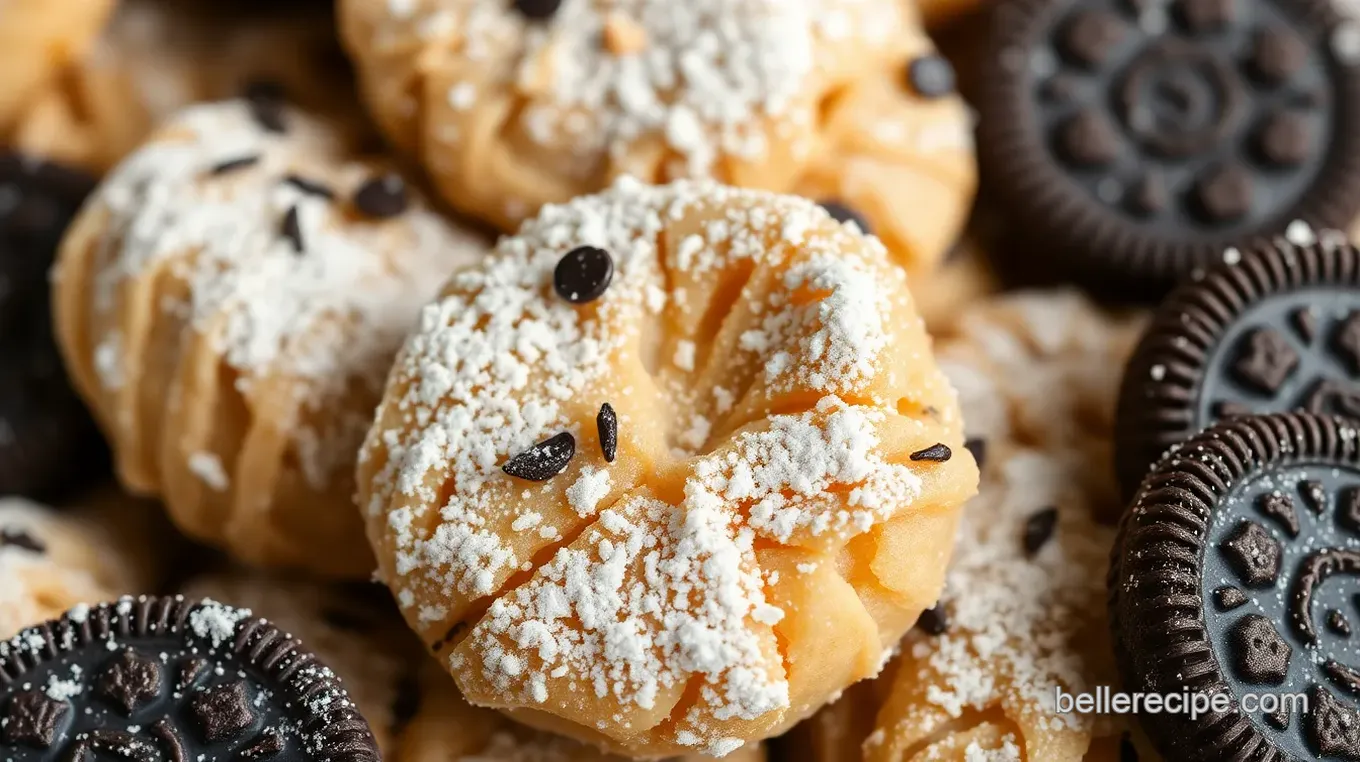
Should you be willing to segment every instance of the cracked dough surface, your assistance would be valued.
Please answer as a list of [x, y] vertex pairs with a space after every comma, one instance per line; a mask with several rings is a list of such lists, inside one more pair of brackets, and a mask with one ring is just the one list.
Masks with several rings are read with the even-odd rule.
[[[849, 684], [877, 673], [889, 648], [938, 594], [961, 504], [974, 493], [977, 469], [965, 449], [955, 394], [938, 368], [901, 270], [891, 264], [883, 246], [807, 200], [692, 181], [655, 188], [625, 179], [605, 193], [546, 208], [483, 263], [454, 277], [402, 351], [360, 459], [360, 499], [381, 569], [413, 628], [448, 667], [471, 703], [504, 709], [522, 721], [635, 756], [728, 752], [786, 729]], [[576, 307], [553, 293], [553, 272], [562, 255], [583, 244], [604, 248], [616, 263], [612, 283], [599, 300]], [[541, 484], [502, 473], [505, 460], [561, 432], [574, 436], [576, 455], [559, 475]], [[618, 411], [618, 459], [604, 461], [595, 416], [605, 402]]]
[[502, 0], [343, 0], [338, 7], [342, 35], [356, 66], [369, 109], [393, 143], [420, 160], [451, 205], [509, 230], [543, 205], [600, 190], [625, 173], [650, 182], [693, 177], [841, 202], [863, 213], [898, 262], [917, 272], [927, 270], [939, 260], [963, 224], [976, 182], [969, 114], [954, 93], [919, 90], [908, 73], [915, 61], [935, 55], [911, 1], [893, 0], [565, 0], [550, 18], [530, 19]]
[[[261, 119], [244, 102], [192, 107], [169, 123], [106, 178], [67, 233], [53, 277], [57, 336], [75, 385], [92, 408], [113, 448], [119, 478], [132, 490], [162, 497], [173, 520], [185, 533], [251, 564], [302, 568], [328, 576], [363, 578], [374, 565], [354, 503], [353, 464], [394, 354], [420, 308], [452, 271], [481, 257], [486, 243], [433, 213], [408, 189], [408, 209], [387, 219], [372, 218], [353, 201], [358, 189], [392, 174], [391, 164], [355, 157], [329, 125], [286, 107]], [[282, 132], [264, 125], [278, 119]]]
[[[1115, 718], [1057, 714], [1053, 704], [1058, 685], [1070, 693], [1118, 683], [1108, 644], [1104, 578], [1115, 529], [1095, 524], [1091, 509], [1101, 501], [1117, 501], [1109, 453], [1114, 401], [1125, 360], [1144, 320], [1141, 315], [1110, 315], [1072, 292], [1036, 291], [996, 297], [975, 307], [940, 332], [939, 363], [958, 388], [969, 436], [986, 442], [980, 493], [966, 507], [942, 599], [949, 625], [941, 636], [913, 629], [882, 678], [854, 689], [792, 734], [795, 759], [822, 762], [1022, 762], [1117, 762], [1127, 724]], [[1031, 558], [1021, 543], [1029, 517], [1050, 506], [1057, 510], [1057, 525], [1051, 537]], [[1146, 759], [1155, 759], [1137, 735], [1130, 739]]]

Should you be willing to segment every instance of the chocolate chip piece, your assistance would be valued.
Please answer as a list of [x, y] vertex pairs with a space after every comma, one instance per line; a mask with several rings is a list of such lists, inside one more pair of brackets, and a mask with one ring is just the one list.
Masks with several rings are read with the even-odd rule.
[[932, 636], [938, 636], [944, 634], [948, 628], [948, 619], [947, 612], [943, 604], [937, 603], [934, 607], [924, 610], [917, 620], [915, 627]]
[[1237, 15], [1237, 0], [1179, 0], [1179, 10], [1187, 26], [1194, 31], [1206, 32], [1221, 28], [1233, 23]]
[[1121, 734], [1119, 750], [1119, 762], [1138, 762], [1139, 756], [1136, 748], [1128, 732]]
[[1325, 489], [1321, 483], [1313, 480], [1301, 480], [1298, 486], [1299, 492], [1306, 506], [1315, 514], [1320, 515], [1326, 511], [1328, 499]]
[[7, 547], [16, 547], [34, 553], [42, 554], [46, 552], [46, 545], [39, 539], [27, 531], [19, 528], [4, 527], [0, 529], [0, 549]]
[[575, 453], [575, 439], [569, 432], [564, 432], [535, 445], [529, 449], [513, 457], [502, 466], [503, 472], [512, 477], [537, 482], [547, 481], [565, 470]]
[[608, 288], [614, 275], [614, 262], [609, 253], [601, 248], [583, 246], [571, 250], [559, 260], [554, 273], [554, 287], [560, 297], [574, 304], [585, 304], [600, 298]]
[[911, 461], [919, 461], [942, 462], [948, 461], [952, 456], [952, 452], [948, 446], [941, 443], [937, 443], [924, 449], [911, 453], [909, 457]]
[[1346, 361], [1352, 373], [1360, 372], [1360, 311], [1352, 311], [1345, 318], [1338, 327], [1331, 343], [1337, 356]]
[[1295, 309], [1291, 312], [1289, 320], [1297, 335], [1305, 344], [1311, 344], [1317, 329], [1318, 317], [1315, 309], [1309, 305]]
[[872, 234], [872, 229], [865, 217], [850, 207], [841, 202], [833, 200], [824, 200], [818, 203], [836, 221], [842, 223], [854, 223], [864, 234]]
[[363, 214], [374, 219], [388, 219], [403, 214], [409, 206], [409, 193], [404, 179], [395, 173], [387, 173], [367, 181], [356, 190], [353, 199], [354, 207]]
[[1163, 174], [1154, 170], [1150, 170], [1134, 183], [1127, 196], [1129, 208], [1137, 214], [1144, 217], [1156, 215], [1166, 210], [1170, 203], [1170, 198]]
[[529, 19], [539, 21], [548, 19], [556, 14], [563, 0], [513, 0], [513, 6], [520, 14]]
[[286, 133], [287, 127], [285, 116], [286, 104], [285, 94], [282, 87], [273, 82], [255, 82], [245, 88], [244, 96], [253, 120], [265, 131], [277, 134]]
[[290, 243], [296, 254], [306, 251], [301, 228], [298, 206], [292, 206], [285, 214], [281, 227], [281, 233]]
[[[87, 607], [21, 632], [0, 655], [0, 758], [36, 762], [92, 762], [98, 759], [120, 759], [126, 762], [188, 762], [210, 758], [224, 760], [314, 759], [335, 762], [380, 762], [373, 733], [332, 672], [292, 636], [248, 612], [176, 596], [131, 598]], [[49, 696], [60, 686], [61, 699]]]
[[971, 438], [966, 440], [964, 446], [973, 456], [976, 463], [979, 469], [984, 468], [987, 458], [987, 444], [986, 440], [979, 438]]
[[1306, 716], [1307, 732], [1310, 743], [1320, 758], [1333, 758], [1347, 760], [1360, 760], [1360, 712], [1338, 700], [1322, 686], [1314, 686], [1309, 695], [1309, 711]]
[[1056, 507], [1049, 507], [1040, 510], [1028, 517], [1024, 526], [1023, 539], [1023, 546], [1027, 556], [1035, 556], [1049, 541], [1057, 529], [1058, 513]]
[[326, 185], [295, 174], [289, 174], [283, 180], [284, 183], [296, 188], [305, 194], [315, 196], [327, 200], [333, 200], [335, 196], [334, 191]]
[[616, 413], [610, 404], [606, 402], [601, 407], [596, 417], [597, 431], [603, 456], [607, 462], [611, 463], [615, 461], [618, 441], [618, 423]]
[[215, 165], [210, 169], [210, 173], [214, 175], [221, 175], [229, 173], [256, 165], [260, 159], [260, 155], [249, 155], [223, 161]]
[[918, 57], [912, 60], [907, 66], [907, 77], [912, 90], [924, 98], [935, 99], [954, 94], [956, 87], [956, 77], [952, 65], [942, 56], [932, 54]]

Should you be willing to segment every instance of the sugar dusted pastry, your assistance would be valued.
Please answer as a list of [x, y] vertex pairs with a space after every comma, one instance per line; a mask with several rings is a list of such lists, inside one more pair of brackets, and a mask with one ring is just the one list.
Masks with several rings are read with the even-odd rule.
[[965, 511], [940, 606], [922, 619], [902, 643], [899, 655], [873, 689], [858, 689], [796, 731], [791, 748], [816, 752], [794, 757], [822, 762], [1023, 762], [1120, 762], [1137, 757], [1142, 741], [1121, 718], [1057, 712], [1056, 689], [1076, 694], [1118, 684], [1105, 617], [1105, 573], [1115, 530], [1094, 520], [1105, 502], [1117, 501], [1108, 445], [1121, 368], [1136, 339], [1140, 320], [1138, 316], [1110, 316], [1082, 297], [1063, 292], [1034, 292], [997, 298], [974, 309], [944, 333], [939, 352], [941, 365], [957, 384], [973, 450], [983, 455], [982, 484]]
[[[480, 760], [495, 760], [499, 762], [626, 762], [627, 758], [608, 754], [591, 745], [521, 725], [493, 711], [471, 706], [463, 699], [450, 679], [435, 663], [429, 662], [421, 680], [417, 712], [403, 730], [395, 762], [474, 762]], [[749, 744], [728, 755], [729, 762], [764, 762], [766, 755], [763, 744]], [[697, 753], [676, 758], [671, 762], [704, 762], [707, 758]]]
[[107, 178], [68, 232], [55, 273], [55, 308], [59, 342], [76, 383], [112, 443], [120, 478], [132, 490], [161, 496], [179, 528], [254, 565], [302, 567], [327, 576], [364, 577], [374, 565], [354, 503], [353, 464], [393, 355], [420, 308], [452, 270], [480, 257], [484, 243], [429, 211], [387, 164], [359, 159], [346, 151], [327, 126], [275, 101], [196, 106], [169, 123]]
[[154, 591], [173, 554], [154, 506], [108, 489], [82, 499], [75, 504], [58, 511], [20, 497], [0, 497], [0, 640], [9, 638], [20, 629], [49, 619], [76, 605], [114, 599], [124, 594]]
[[322, 113], [354, 134], [368, 136], [350, 77], [324, 2], [244, 3], [207, 3], [170, 0], [122, 0], [99, 36], [84, 53], [64, 66], [59, 80], [42, 87], [26, 102], [8, 142], [27, 153], [56, 159], [103, 173], [143, 143], [157, 124], [190, 104], [238, 97], [248, 92], [278, 90], [303, 108]]
[[975, 184], [970, 118], [954, 90], [953, 72], [922, 31], [913, 3], [900, 0], [471, 0], [344, 0], [338, 4], [340, 25], [370, 110], [392, 141], [422, 162], [437, 186], [454, 206], [508, 229], [542, 205], [599, 190], [626, 173], [655, 183], [683, 177], [710, 177], [736, 185], [799, 193], [859, 215], [882, 237], [898, 263], [925, 271], [943, 255], [966, 216]]
[[360, 499], [381, 570], [410, 623], [447, 667], [470, 703], [506, 709], [518, 720], [632, 755], [722, 754], [782, 731], [852, 682], [875, 674], [900, 635], [938, 595], [960, 507], [976, 488], [976, 468], [966, 449], [954, 393], [936, 364], [901, 270], [892, 265], [882, 245], [806, 200], [691, 181], [656, 188], [625, 179], [603, 194], [547, 207], [481, 265], [456, 274], [399, 356], [358, 466]]
[[395, 731], [405, 718], [398, 715], [403, 706], [401, 692], [408, 690], [419, 661], [424, 661], [383, 588], [363, 582], [331, 586], [288, 577], [237, 570], [217, 572], [192, 579], [181, 592], [187, 597], [211, 599], [265, 618], [306, 645], [335, 673], [362, 715], [367, 718], [380, 750], [387, 756], [396, 751]]
[[4, 74], [0, 84], [0, 130], [7, 130], [32, 98], [57, 76], [64, 65], [83, 54], [93, 41], [115, 6], [115, 0], [6, 0], [0, 7], [0, 69]]

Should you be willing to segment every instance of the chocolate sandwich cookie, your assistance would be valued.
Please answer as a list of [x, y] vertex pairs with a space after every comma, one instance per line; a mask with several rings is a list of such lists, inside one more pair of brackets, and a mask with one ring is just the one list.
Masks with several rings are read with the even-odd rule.
[[89, 474], [103, 472], [102, 448], [93, 423], [68, 383], [52, 335], [47, 274], [65, 229], [94, 184], [94, 179], [79, 171], [14, 154], [0, 155], [0, 494], [43, 495], [87, 481]]
[[982, 78], [978, 148], [983, 183], [1008, 213], [1018, 234], [1003, 269], [1077, 282], [1105, 298], [1143, 301], [1160, 297], [1186, 274], [1217, 261], [1225, 248], [1281, 232], [1295, 219], [1328, 229], [1347, 226], [1360, 210], [1360, 29], [1325, 0], [1017, 0], [995, 4], [993, 38]]
[[168, 597], [130, 599], [72, 610], [62, 618], [25, 630], [0, 647], [0, 758], [12, 762], [89, 762], [97, 758], [119, 758], [133, 762], [295, 762], [378, 762], [379, 756], [369, 725], [357, 711], [334, 675], [295, 639], [247, 611], [212, 602]]
[[1337, 233], [1314, 234], [1296, 225], [1291, 232], [1299, 244], [1282, 238], [1241, 253], [1231, 252], [1229, 260], [1179, 288], [1160, 306], [1128, 363], [1116, 413], [1115, 463], [1125, 496], [1130, 498], [1152, 464], [1166, 450], [1219, 419], [1240, 414], [1305, 410], [1360, 418], [1360, 252]]
[[1360, 760], [1360, 585], [1360, 432], [1355, 421], [1305, 412], [1235, 417], [1204, 431], [1158, 465], [1141, 486], [1135, 504], [1125, 515], [1113, 553], [1109, 582], [1110, 617], [1119, 667], [1128, 691], [1163, 694], [1227, 694], [1228, 704], [1196, 718], [1187, 713], [1145, 713], [1140, 720], [1168, 762], [1193, 759], [1290, 760]]

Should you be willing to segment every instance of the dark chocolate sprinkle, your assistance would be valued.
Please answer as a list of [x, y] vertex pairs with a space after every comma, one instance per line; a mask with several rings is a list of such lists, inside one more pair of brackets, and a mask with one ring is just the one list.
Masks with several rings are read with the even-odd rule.
[[1035, 556], [1052, 537], [1057, 527], [1058, 513], [1056, 507], [1048, 507], [1035, 512], [1026, 520], [1023, 535], [1023, 547], [1028, 556]]
[[283, 219], [282, 226], [282, 233], [290, 242], [295, 252], [302, 253], [305, 249], [304, 242], [300, 225], [299, 212], [297, 205], [289, 208]]
[[514, 8], [522, 15], [532, 20], [546, 20], [555, 15], [561, 5], [562, 0], [513, 0]]
[[503, 472], [512, 477], [537, 482], [547, 481], [565, 470], [574, 455], [575, 449], [575, 439], [569, 432], [563, 432], [534, 446], [510, 459], [502, 467]]
[[255, 155], [249, 155], [223, 161], [212, 167], [210, 173], [214, 175], [221, 175], [229, 173], [255, 165], [259, 162], [261, 156]]
[[17, 547], [35, 553], [41, 554], [46, 552], [46, 544], [24, 529], [8, 528], [0, 528], [0, 548], [9, 547]]
[[910, 62], [907, 69], [909, 84], [914, 91], [925, 98], [938, 98], [954, 94], [956, 87], [956, 78], [953, 68], [949, 62], [941, 56], [932, 54], [919, 57]]
[[948, 446], [942, 443], [937, 443], [924, 449], [911, 453], [910, 460], [915, 461], [922, 461], [941, 462], [948, 461], [952, 456], [952, 452]]
[[1351, 633], [1351, 625], [1343, 613], [1336, 609], [1331, 609], [1327, 612], [1326, 619], [1326, 623], [1329, 630], [1338, 635], [1345, 637], [1349, 637]]
[[353, 198], [354, 207], [363, 214], [373, 219], [388, 219], [404, 213], [409, 205], [407, 185], [402, 177], [395, 173], [387, 173], [364, 182], [356, 191]]
[[264, 729], [256, 739], [246, 748], [239, 752], [239, 756], [248, 760], [266, 759], [275, 755], [282, 751], [284, 747], [283, 739], [276, 729], [269, 727]]
[[924, 610], [920, 615], [915, 626], [922, 631], [933, 636], [938, 636], [946, 632], [948, 625], [948, 617], [944, 605], [937, 603], [934, 607]]
[[616, 413], [610, 404], [606, 402], [601, 407], [596, 419], [597, 429], [603, 456], [607, 462], [612, 463], [616, 459], [618, 438], [618, 426]]
[[255, 82], [245, 87], [244, 96], [249, 107], [252, 117], [261, 128], [269, 132], [280, 134], [286, 132], [286, 123], [284, 113], [286, 100], [283, 88], [276, 83], [270, 82]]
[[335, 196], [334, 191], [326, 185], [295, 174], [290, 174], [283, 179], [283, 182], [296, 188], [304, 193], [322, 198], [328, 200], [333, 200]]
[[872, 234], [872, 228], [865, 217], [852, 208], [842, 202], [834, 200], [823, 200], [818, 203], [835, 221], [842, 223], [853, 222], [864, 234]]
[[984, 468], [987, 458], [987, 443], [985, 439], [977, 438], [972, 438], [965, 441], [964, 446], [973, 456], [976, 463], [979, 469]]
[[1132, 741], [1130, 734], [1126, 732], [1121, 735], [1119, 750], [1119, 762], [1138, 762], [1139, 756], [1136, 748]]
[[559, 260], [554, 273], [554, 287], [559, 296], [574, 304], [585, 304], [600, 298], [610, 285], [614, 272], [614, 262], [609, 253], [603, 249], [587, 246], [582, 246], [570, 251]]

